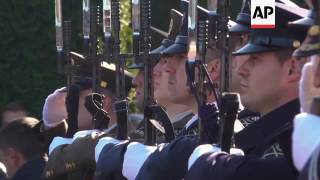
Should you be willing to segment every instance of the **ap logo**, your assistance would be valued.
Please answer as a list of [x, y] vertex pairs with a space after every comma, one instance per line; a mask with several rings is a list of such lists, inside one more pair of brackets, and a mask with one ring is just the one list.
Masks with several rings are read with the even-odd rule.
[[275, 0], [251, 0], [251, 28], [275, 28]]

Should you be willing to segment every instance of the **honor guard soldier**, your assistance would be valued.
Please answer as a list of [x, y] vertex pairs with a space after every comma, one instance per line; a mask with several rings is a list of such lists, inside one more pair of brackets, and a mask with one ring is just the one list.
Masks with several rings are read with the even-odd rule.
[[[299, 90], [299, 96], [301, 104], [301, 113], [295, 117], [294, 124], [294, 129], [292, 138], [293, 158], [294, 165], [300, 172], [299, 180], [314, 179], [319, 179], [319, 168], [317, 168], [319, 163], [319, 139], [318, 141], [319, 134], [317, 130], [320, 126], [319, 122], [320, 118], [319, 104], [320, 90], [320, 70], [319, 66], [320, 60], [319, 56], [320, 52], [320, 29], [315, 17], [313, 15], [313, 19], [309, 19], [305, 18], [292, 24], [296, 26], [310, 27], [308, 31], [308, 35], [301, 47], [294, 52], [293, 56], [298, 59], [304, 59], [306, 58], [310, 61], [304, 65], [302, 72], [302, 76], [300, 80]], [[320, 2], [313, 1], [312, 7]], [[318, 13], [313, 9], [312, 9], [313, 13]]]
[[275, 19], [276, 25], [276, 29], [251, 29], [249, 41], [246, 45], [235, 52], [234, 56], [247, 56], [247, 60], [242, 64], [238, 71], [241, 81], [241, 89], [240, 93], [242, 103], [247, 109], [252, 110], [261, 114], [261, 118], [248, 126], [238, 133], [234, 137], [236, 147], [242, 149], [245, 155], [243, 156], [226, 154], [218, 148], [214, 147], [209, 151], [207, 145], [199, 146], [191, 156], [189, 160], [189, 170], [186, 179], [292, 179], [296, 178], [296, 173], [291, 162], [291, 143], [292, 121], [294, 117], [299, 111], [300, 107], [298, 99], [298, 84], [300, 76], [300, 68], [303, 63], [296, 60], [291, 57], [293, 51], [305, 37], [305, 31], [287, 27], [288, 21], [293, 21], [305, 16], [304, 10], [298, 7], [289, 6], [291, 4], [276, 3], [276, 15]]
[[[114, 64], [104, 63], [101, 66], [102, 70], [101, 83], [101, 90], [104, 95], [104, 105], [101, 110], [105, 113], [106, 117], [110, 122], [109, 128], [102, 131], [92, 130], [92, 117], [84, 105], [93, 95], [89, 95], [92, 91], [91, 87], [92, 83], [90, 77], [90, 68], [88, 69], [88, 65], [82, 57], [81, 55], [73, 53], [73, 57], [78, 65], [77, 71], [82, 75], [77, 78], [76, 83], [79, 87], [80, 92], [79, 97], [78, 126], [80, 131], [73, 135], [73, 138], [68, 138], [58, 137], [54, 138], [49, 148], [49, 159], [43, 175], [48, 179], [58, 179], [65, 178], [78, 179], [87, 175], [90, 177], [90, 170], [92, 171], [91, 176], [95, 167], [94, 154], [94, 149], [99, 139], [105, 136], [114, 136], [117, 128], [115, 123], [117, 119], [116, 116], [112, 110], [112, 105], [115, 100], [115, 68]], [[64, 107], [59, 107], [64, 105], [65, 99], [64, 90], [57, 90], [47, 98], [44, 109], [44, 125], [48, 124], [48, 120], [59, 117], [62, 124], [64, 120], [59, 113]], [[127, 84], [125, 92], [128, 94], [131, 87], [132, 76], [129, 72], [125, 71], [125, 75]], [[128, 122], [129, 131], [137, 128]]]

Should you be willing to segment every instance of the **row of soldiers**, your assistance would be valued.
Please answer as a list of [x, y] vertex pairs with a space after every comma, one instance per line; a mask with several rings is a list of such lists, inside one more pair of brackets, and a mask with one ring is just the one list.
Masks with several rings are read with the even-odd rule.
[[[79, 89], [78, 100], [77, 126], [79, 131], [67, 138], [70, 108], [68, 100], [69, 96], [67, 88], [57, 89], [46, 98], [43, 109], [43, 121], [38, 123], [26, 118], [20, 121], [7, 125], [0, 133], [1, 162], [5, 164], [10, 179], [111, 179], [298, 179], [318, 179], [319, 139], [317, 128], [319, 124], [319, 110], [314, 99], [320, 95], [319, 40], [320, 29], [318, 25], [317, 8], [319, 4], [316, 0], [309, 4], [311, 10], [304, 9], [287, 0], [276, 0], [275, 5], [275, 17], [276, 29], [250, 29], [250, 0], [244, 0], [240, 12], [235, 21], [229, 20], [229, 55], [231, 62], [231, 69], [229, 81], [231, 91], [238, 92], [241, 98], [241, 105], [237, 108], [239, 112], [233, 128], [232, 148], [227, 152], [218, 145], [221, 111], [220, 100], [212, 89], [204, 87], [206, 102], [199, 104], [194, 88], [188, 67], [190, 51], [188, 32], [188, 1], [182, 0], [180, 12], [176, 10], [171, 10], [172, 25], [159, 47], [149, 53], [159, 57], [153, 59], [154, 95], [157, 102], [166, 111], [165, 115], [160, 114], [149, 121], [155, 128], [156, 144], [143, 144], [147, 126], [143, 126], [144, 121], [140, 114], [129, 114], [127, 125], [128, 139], [117, 139], [117, 132], [120, 128], [118, 123], [119, 119], [113, 105], [117, 101], [116, 68], [114, 64], [103, 62], [101, 66], [101, 94], [92, 93], [92, 80], [86, 76], [77, 77], [74, 83]], [[222, 55], [223, 53], [214, 40], [210, 39], [205, 54], [207, 78], [206, 86], [210, 86], [210, 81], [220, 87]], [[126, 85], [124, 90], [127, 96], [132, 84], [136, 89], [136, 98], [138, 106], [143, 112], [145, 105], [145, 79], [146, 61], [136, 61], [130, 68], [139, 70], [136, 76], [124, 71]], [[72, 62], [79, 65], [78, 71], [82, 74], [91, 74], [85, 57], [71, 51]], [[92, 122], [92, 116], [96, 119], [101, 119], [108, 122], [108, 128], [94, 129]], [[197, 5], [198, 20], [207, 20], [211, 12]], [[218, 29], [213, 24], [208, 33], [215, 34]], [[48, 154], [48, 160], [42, 158], [43, 148]], [[165, 122], [167, 116], [170, 120], [169, 127]], [[171, 126], [174, 134], [170, 134]]]

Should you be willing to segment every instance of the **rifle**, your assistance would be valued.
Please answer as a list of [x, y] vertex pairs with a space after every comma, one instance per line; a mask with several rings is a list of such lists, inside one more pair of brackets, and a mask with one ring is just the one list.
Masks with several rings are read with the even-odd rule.
[[78, 128], [77, 124], [78, 110], [79, 94], [79, 90], [76, 86], [72, 84], [72, 66], [70, 57], [71, 37], [71, 21], [63, 21], [62, 10], [62, 5], [61, 0], [55, 0], [55, 14], [56, 36], [57, 57], [58, 63], [58, 74], [62, 75], [66, 73], [67, 81], [67, 88], [66, 107], [68, 114], [68, 129], [67, 136], [70, 137], [76, 132]]
[[125, 58], [128, 56], [124, 54], [120, 54], [120, 33], [119, 35], [120, 29], [120, 1], [118, 0], [111, 0], [111, 20], [112, 24], [113, 46], [112, 44], [113, 48], [112, 54], [113, 56], [113, 60], [116, 65], [116, 94], [117, 100], [114, 104], [114, 108], [117, 114], [117, 124], [118, 128], [117, 135], [117, 139], [123, 140], [127, 139], [127, 120], [128, 106], [128, 102], [126, 98], [125, 87], [125, 75], [124, 71], [125, 63]]
[[230, 70], [231, 68], [229, 56], [229, 31], [228, 26], [229, 16], [228, 12], [229, 12], [230, 0], [218, 0], [217, 4], [218, 24], [217, 30], [218, 36], [218, 47], [221, 53], [220, 64], [220, 71], [221, 76], [220, 83], [220, 92], [221, 92], [219, 109], [220, 111], [220, 118], [218, 122], [219, 124], [219, 129], [218, 140], [222, 151], [229, 152], [231, 145], [231, 141], [233, 133], [234, 122], [236, 119], [239, 106], [239, 95], [236, 93], [230, 93], [229, 88]]
[[[208, 11], [197, 5], [197, 1], [190, 1], [188, 8], [188, 19], [191, 21], [188, 21], [188, 31], [189, 43], [188, 60], [186, 64], [186, 67], [189, 87], [197, 102], [198, 106], [198, 112], [200, 112], [200, 107], [207, 103], [207, 90], [211, 91], [217, 100], [217, 104], [219, 104], [219, 101], [216, 88], [217, 88], [217, 85], [213, 83], [208, 72], [206, 68], [206, 63], [205, 59], [206, 51], [208, 40], [208, 24], [214, 24], [211, 21], [215, 20], [216, 15], [214, 12]], [[203, 135], [203, 123], [201, 118], [199, 116], [199, 136], [200, 142], [204, 142]], [[198, 73], [197, 78], [195, 74], [195, 69], [197, 69]], [[199, 10], [197, 14], [197, 9]], [[198, 22], [196, 21], [198, 18]]]
[[150, 36], [151, 14], [151, 4], [150, 0], [141, 0], [141, 12], [140, 16], [141, 24], [141, 35], [143, 39], [142, 47], [143, 47], [142, 61], [144, 62], [144, 116], [145, 140], [145, 144], [148, 145], [153, 145], [155, 142], [155, 130], [150, 121], [151, 117], [152, 119], [152, 114], [149, 108], [151, 105], [155, 104], [153, 93], [153, 80], [152, 63], [149, 58], [149, 56], [151, 44], [150, 45], [151, 40]]
[[88, 56], [90, 55], [89, 51], [90, 52], [89, 48], [90, 42], [89, 43], [90, 35], [90, 26], [91, 28], [90, 19], [90, 6], [91, 1], [89, 0], [83, 0], [83, 47], [84, 53], [83, 51], [84, 56]]
[[[99, 5], [97, 0], [83, 0], [83, 31], [84, 53], [85, 61], [90, 62], [92, 66], [92, 88], [94, 93], [100, 93], [101, 73], [101, 56], [97, 52], [97, 38], [99, 31], [98, 32], [99, 22]], [[96, 129], [104, 129], [108, 127], [108, 121], [105, 120], [105, 118], [99, 118], [96, 113], [92, 114], [93, 118], [93, 127]], [[94, 100], [91, 102], [95, 104], [94, 107], [99, 108], [91, 112], [103, 112], [99, 110], [103, 107], [103, 96], [93, 96]]]
[[139, 59], [140, 49], [140, 23], [140, 0], [132, 0], [132, 20], [133, 38], [133, 56], [136, 58], [134, 59]]
[[62, 75], [63, 73], [63, 57], [64, 53], [63, 50], [64, 46], [63, 41], [63, 31], [62, 8], [61, 0], [55, 0], [55, 18], [56, 36], [56, 42], [57, 56], [58, 74]]

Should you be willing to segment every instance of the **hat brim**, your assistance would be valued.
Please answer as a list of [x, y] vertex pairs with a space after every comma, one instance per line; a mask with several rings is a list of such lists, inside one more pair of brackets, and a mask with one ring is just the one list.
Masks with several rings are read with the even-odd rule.
[[276, 51], [277, 50], [285, 49], [287, 48], [279, 47], [268, 47], [259, 45], [252, 43], [249, 42], [244, 46], [231, 54], [234, 56], [247, 55], [252, 54], [256, 54], [260, 53]]
[[162, 51], [162, 55], [180, 54], [186, 53], [187, 51], [187, 46], [182, 44], [174, 44], [170, 46], [169, 47]]
[[248, 33], [250, 32], [250, 28], [249, 26], [237, 23], [233, 25], [232, 25], [229, 30], [230, 33], [233, 34], [243, 34]]
[[315, 20], [309, 17], [304, 17], [304, 18], [291, 22], [290, 22], [287, 24], [291, 27], [298, 28], [307, 29], [311, 26], [315, 24]]
[[126, 67], [129, 69], [143, 69], [144, 68], [144, 64], [142, 63], [136, 63], [138, 64], [134, 63], [135, 64], [132, 64]]

